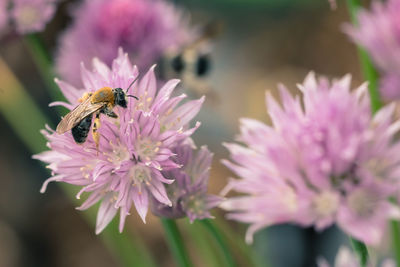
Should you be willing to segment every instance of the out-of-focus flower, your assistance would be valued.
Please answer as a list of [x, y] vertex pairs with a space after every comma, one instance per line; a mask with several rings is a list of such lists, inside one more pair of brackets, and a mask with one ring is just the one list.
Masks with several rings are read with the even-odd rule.
[[141, 68], [147, 68], [159, 59], [168, 48], [179, 47], [192, 40], [194, 35], [189, 29], [188, 20], [183, 16], [182, 12], [166, 1], [160, 0], [86, 0], [73, 12], [74, 23], [64, 34], [59, 41], [58, 53], [56, 57], [56, 68], [61, 77], [80, 86], [79, 62], [89, 63], [93, 57], [97, 57], [109, 65], [116, 56], [118, 48], [122, 47], [130, 56], [133, 61]]
[[[360, 267], [361, 265], [359, 260], [356, 254], [352, 252], [348, 247], [342, 246], [337, 254], [335, 260], [333, 267]], [[385, 267], [395, 267], [396, 263], [391, 259], [386, 259], [378, 266]], [[316, 261], [318, 262], [318, 267], [330, 267], [331, 265], [324, 258], [320, 258]], [[367, 266], [370, 267], [374, 267], [378, 264], [374, 264], [368, 261]]]
[[178, 218], [187, 216], [192, 223], [196, 219], [212, 218], [209, 210], [219, 205], [223, 198], [216, 196], [207, 194], [207, 188], [210, 168], [213, 154], [205, 147], [201, 147], [197, 152], [190, 143], [185, 145], [180, 145], [173, 150], [176, 155], [176, 163], [184, 167], [179, 169], [175, 169], [163, 172], [164, 176], [169, 179], [175, 179], [175, 182], [166, 186], [168, 195], [172, 203], [171, 207], [157, 201], [153, 201], [152, 208], [153, 213], [161, 217]]
[[267, 94], [267, 106], [273, 122], [272, 127], [251, 119], [241, 119], [241, 133], [237, 140], [246, 145], [226, 144], [231, 154], [232, 161], [223, 160], [224, 164], [236, 173], [241, 179], [232, 179], [227, 186], [225, 192], [232, 189], [246, 195], [232, 198], [222, 203], [222, 207], [231, 212], [228, 216], [233, 219], [251, 224], [246, 237], [251, 243], [253, 233], [259, 229], [270, 225], [282, 223], [296, 223], [303, 226], [315, 225], [316, 229], [321, 230], [336, 222], [343, 231], [368, 244], [377, 244], [381, 239], [388, 218], [400, 216], [399, 208], [387, 200], [398, 193], [400, 178], [400, 143], [393, 138], [400, 127], [400, 122], [392, 123], [393, 105], [383, 108], [372, 118], [365, 84], [350, 93], [350, 76], [346, 76], [338, 81], [330, 82], [322, 77], [318, 82], [311, 72], [302, 85], [298, 85], [303, 95], [304, 109], [299, 98], [293, 98], [284, 86], [279, 86], [283, 108]]
[[[11, 7], [10, 14], [10, 18], [13, 23], [16, 27], [17, 33], [24, 34], [34, 32], [42, 31], [45, 27], [48, 22], [53, 16], [55, 12], [56, 6], [56, 0], [11, 0], [10, 2], [3, 0], [0, 9], [6, 8], [3, 10], [7, 13], [7, 7], [9, 3]], [[2, 20], [8, 21], [7, 16], [0, 16]]]
[[345, 30], [352, 38], [355, 42], [364, 47], [372, 57], [373, 61], [380, 70], [382, 76], [381, 83], [381, 93], [385, 100], [400, 99], [400, 70], [400, 21], [399, 17], [400, 7], [400, 0], [389, 0], [385, 2], [373, 1], [371, 11], [361, 10], [358, 15], [358, 26], [346, 25]]
[[[48, 140], [49, 150], [33, 157], [47, 163], [48, 167], [52, 172], [52, 177], [45, 182], [41, 191], [44, 192], [49, 181], [58, 181], [83, 186], [77, 197], [86, 192], [91, 192], [90, 197], [77, 209], [84, 210], [101, 200], [97, 220], [96, 233], [100, 233], [120, 209], [120, 231], [123, 230], [125, 218], [129, 213], [132, 202], [144, 222], [147, 213], [150, 197], [163, 204], [168, 206], [172, 205], [164, 185], [174, 183], [174, 177], [165, 177], [164, 172], [171, 170], [186, 167], [178, 164], [173, 160], [174, 154], [172, 150], [187, 140], [200, 124], [190, 129], [189, 123], [199, 111], [204, 99], [189, 101], [182, 105], [177, 106], [185, 96], [170, 97], [179, 80], [170, 80], [158, 91], [153, 67], [147, 74], [131, 88], [130, 93], [139, 97], [138, 101], [130, 100], [127, 108], [115, 107], [114, 111], [118, 114], [118, 119], [112, 119], [106, 116], [101, 116], [102, 126], [98, 131], [101, 137], [98, 154], [92, 136], [82, 146], [75, 143], [70, 132], [60, 135], [48, 128], [42, 132]], [[96, 90], [105, 86], [125, 88], [138, 76], [137, 68], [132, 66], [127, 55], [120, 50], [118, 58], [113, 61], [111, 69], [98, 59], [93, 60], [94, 69], [92, 73], [82, 66], [82, 77], [85, 90], [79, 90], [63, 81], [56, 81], [69, 103], [54, 103], [63, 105], [70, 109], [75, 106], [79, 98], [84, 92]]]

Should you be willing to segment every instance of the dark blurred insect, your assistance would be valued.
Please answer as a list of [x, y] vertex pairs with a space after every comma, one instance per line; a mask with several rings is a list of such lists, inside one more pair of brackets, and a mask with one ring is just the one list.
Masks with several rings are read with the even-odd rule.
[[213, 22], [208, 24], [202, 29], [202, 33], [192, 42], [181, 48], [171, 48], [165, 53], [160, 62], [160, 74], [164, 79], [177, 78], [181, 79], [183, 87], [197, 96], [211, 93], [211, 89], [208, 84], [204, 79], [209, 74], [211, 67], [211, 40], [215, 39], [220, 33], [222, 27], [220, 23]]
[[100, 126], [100, 112], [112, 118], [118, 118], [117, 114], [112, 109], [117, 105], [127, 109], [126, 97], [131, 97], [138, 99], [136, 96], [128, 95], [128, 91], [137, 79], [135, 79], [129, 86], [125, 92], [124, 92], [122, 88], [118, 88], [104, 87], [94, 92], [85, 93], [79, 100], [80, 104], [72, 110], [61, 120], [56, 129], [57, 134], [62, 134], [70, 130], [71, 130], [75, 142], [80, 144], [85, 142], [91, 126], [93, 114], [95, 114], [95, 119], [93, 125], [92, 135], [96, 145], [97, 150], [98, 149], [100, 136], [98, 132], [97, 132]]

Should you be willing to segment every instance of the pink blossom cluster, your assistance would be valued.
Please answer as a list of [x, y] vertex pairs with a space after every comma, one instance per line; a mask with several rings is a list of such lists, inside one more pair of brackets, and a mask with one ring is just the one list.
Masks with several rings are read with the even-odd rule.
[[241, 132], [237, 139], [238, 143], [225, 144], [231, 155], [231, 161], [223, 160], [224, 164], [241, 178], [231, 180], [224, 191], [234, 190], [241, 195], [232, 197], [222, 204], [223, 208], [229, 211], [228, 217], [251, 225], [247, 234], [247, 241], [251, 241], [254, 232], [266, 226], [284, 223], [295, 223], [302, 226], [315, 226], [319, 231], [335, 223], [346, 233], [368, 244], [377, 245], [381, 240], [387, 221], [391, 218], [400, 218], [399, 206], [388, 199], [398, 197], [400, 181], [400, 142], [394, 137], [400, 128], [400, 121], [393, 121], [394, 105], [390, 105], [381, 109], [375, 116], [371, 115], [366, 83], [354, 90], [350, 90], [350, 76], [331, 82], [325, 78], [317, 79], [311, 72], [302, 84], [298, 85], [302, 95], [302, 102], [299, 96], [293, 97], [284, 86], [280, 86], [282, 107], [267, 93], [267, 107], [273, 125], [269, 126], [253, 119], [241, 119]]
[[73, 23], [61, 36], [56, 56], [56, 69], [62, 78], [75, 85], [81, 85], [79, 66], [81, 61], [88, 65], [93, 57], [97, 57], [109, 66], [117, 55], [120, 46], [129, 54], [131, 60], [141, 69], [146, 69], [156, 62], [168, 49], [180, 47], [193, 39], [195, 33], [190, 29], [188, 18], [182, 11], [167, 1], [159, 0], [85, 0], [72, 11]]
[[[185, 214], [192, 219], [210, 217], [208, 210], [217, 204], [209, 202], [215, 199], [206, 193], [208, 174], [211, 162], [211, 153], [203, 147], [196, 153], [194, 147], [186, 145], [192, 142], [190, 137], [199, 126], [199, 121], [192, 127], [190, 123], [201, 107], [205, 97], [179, 104], [186, 97], [184, 94], [176, 96], [172, 95], [179, 80], [170, 80], [158, 89], [153, 66], [140, 80], [134, 83], [129, 93], [138, 97], [138, 101], [129, 98], [127, 108], [115, 107], [113, 111], [118, 114], [117, 120], [101, 115], [100, 142], [98, 151], [91, 135], [83, 145], [75, 144], [70, 132], [60, 135], [48, 127], [42, 132], [48, 141], [49, 150], [33, 157], [47, 163], [53, 175], [45, 182], [41, 191], [44, 192], [49, 182], [53, 181], [64, 182], [82, 187], [76, 198], [79, 198], [85, 193], [89, 193], [88, 199], [77, 209], [84, 210], [101, 201], [97, 219], [96, 233], [100, 233], [118, 212], [120, 213], [120, 231], [123, 230], [126, 216], [130, 213], [132, 203], [144, 222], [151, 202], [156, 206], [180, 211], [178, 218]], [[62, 105], [72, 110], [84, 92], [92, 92], [106, 86], [113, 88], [127, 88], [139, 75], [137, 68], [131, 64], [127, 54], [120, 49], [118, 57], [113, 61], [111, 69], [97, 58], [93, 60], [93, 71], [88, 71], [82, 63], [81, 73], [84, 89], [78, 89], [63, 81], [56, 80], [68, 103], [57, 102], [52, 105]], [[176, 192], [180, 198], [178, 202], [174, 197]], [[194, 152], [198, 156], [191, 156]], [[202, 165], [199, 170], [197, 164]]]
[[400, 21], [399, 17], [400, 9], [400, 0], [389, 0], [384, 2], [376, 1], [372, 1], [372, 7], [370, 11], [364, 9], [359, 12], [357, 16], [358, 20], [358, 26], [347, 25], [345, 29], [355, 42], [365, 48], [375, 63], [381, 74], [380, 85], [380, 92], [385, 100], [400, 99]]
[[56, 8], [57, 0], [0, 0], [0, 32], [4, 31], [8, 27], [11, 25], [15, 25], [16, 31], [21, 34], [24, 34], [43, 31], [47, 23], [51, 20], [54, 15]]

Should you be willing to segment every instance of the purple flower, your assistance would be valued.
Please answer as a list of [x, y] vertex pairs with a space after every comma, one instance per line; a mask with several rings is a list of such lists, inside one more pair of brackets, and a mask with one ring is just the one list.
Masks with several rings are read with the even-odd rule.
[[[129, 93], [139, 97], [138, 101], [129, 99], [127, 108], [115, 107], [114, 112], [118, 113], [118, 119], [113, 119], [104, 115], [101, 118], [99, 154], [91, 136], [82, 146], [75, 143], [70, 132], [60, 135], [56, 133], [48, 127], [42, 132], [48, 140], [49, 150], [33, 157], [48, 163], [48, 167], [52, 172], [52, 177], [47, 180], [40, 191], [45, 192], [48, 183], [52, 181], [64, 182], [82, 187], [76, 198], [85, 192], [91, 192], [86, 201], [77, 209], [84, 210], [101, 200], [97, 218], [96, 233], [100, 233], [120, 209], [120, 231], [123, 230], [125, 219], [133, 204], [144, 222], [148, 209], [150, 197], [163, 204], [168, 206], [172, 204], [166, 192], [165, 185], [173, 183], [176, 177], [165, 177], [164, 172], [185, 167], [175, 163], [173, 149], [186, 140], [198, 128], [199, 122], [192, 128], [188, 125], [192, 119], [199, 111], [204, 99], [189, 101], [182, 105], [177, 106], [186, 95], [171, 97], [172, 92], [179, 81], [175, 80], [168, 81], [163, 87], [157, 90], [156, 80], [153, 66], [140, 81], [134, 84]], [[79, 90], [65, 82], [56, 80], [59, 86], [69, 103], [56, 102], [51, 105], [62, 105], [71, 110], [84, 92], [94, 91], [104, 86], [126, 88], [138, 75], [137, 68], [132, 66], [127, 55], [120, 50], [118, 58], [113, 61], [111, 69], [97, 59], [93, 60], [93, 71], [89, 71], [82, 65], [82, 81], [85, 89]]]
[[152, 202], [152, 209], [153, 213], [161, 217], [178, 218], [187, 216], [192, 222], [197, 219], [213, 218], [209, 212], [209, 210], [219, 205], [223, 198], [216, 196], [207, 194], [207, 188], [210, 168], [213, 154], [204, 146], [195, 152], [192, 144], [188, 143], [177, 146], [173, 151], [176, 155], [176, 163], [184, 167], [178, 169], [174, 169], [163, 172], [163, 175], [169, 179], [175, 179], [175, 182], [166, 186], [169, 198], [172, 202], [172, 206], [168, 206], [156, 200]]
[[16, 29], [19, 33], [24, 34], [34, 32], [43, 31], [47, 23], [53, 16], [55, 12], [56, 7], [55, 0], [12, 0], [12, 7], [11, 14], [13, 22], [15, 23]]
[[381, 92], [383, 97], [387, 100], [397, 99], [400, 98], [400, 79], [398, 78], [400, 74], [400, 21], [399, 17], [400, 7], [400, 0], [389, 0], [385, 2], [373, 1], [371, 11], [361, 10], [358, 15], [359, 26], [346, 25], [345, 30], [352, 38], [355, 42], [364, 47], [372, 57], [374, 62], [381, 72], [382, 77], [381, 84]]
[[400, 214], [399, 208], [389, 201], [389, 197], [395, 197], [398, 193], [400, 178], [400, 143], [395, 140], [394, 136], [400, 127], [400, 122], [391, 122], [395, 106], [391, 105], [382, 109], [372, 118], [365, 84], [350, 93], [350, 76], [346, 76], [338, 81], [330, 82], [322, 77], [318, 82], [313, 73], [309, 73], [302, 85], [297, 85], [303, 94], [303, 105], [298, 97], [292, 97], [284, 86], [280, 86], [282, 107], [267, 93], [267, 107], [274, 126], [269, 126], [252, 119], [241, 119], [241, 133], [237, 140], [243, 144], [225, 144], [231, 154], [232, 161], [222, 161], [242, 179], [231, 179], [224, 192], [232, 189], [244, 195], [233, 197], [222, 204], [222, 208], [232, 212], [227, 215], [232, 219], [251, 224], [246, 237], [247, 241], [251, 242], [253, 233], [259, 229], [270, 225], [282, 223], [294, 223], [304, 226], [314, 225], [316, 229], [321, 230], [335, 223], [344, 231], [352, 236], [369, 244], [377, 244], [381, 239], [388, 218], [398, 218]]
[[182, 12], [166, 1], [160, 0], [87, 0], [77, 7], [73, 14], [74, 23], [64, 34], [60, 39], [56, 62], [56, 69], [61, 76], [76, 85], [80, 84], [79, 62], [83, 62], [88, 65], [93, 57], [97, 57], [109, 65], [116, 56], [120, 46], [130, 55], [132, 61], [136, 62], [139, 68], [149, 68], [167, 49], [181, 46], [193, 38], [193, 32], [189, 31], [188, 20], [184, 18]]

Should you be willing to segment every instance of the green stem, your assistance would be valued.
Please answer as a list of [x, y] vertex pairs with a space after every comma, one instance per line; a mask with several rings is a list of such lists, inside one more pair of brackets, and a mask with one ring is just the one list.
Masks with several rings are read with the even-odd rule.
[[0, 111], [9, 124], [13, 129], [15, 133], [28, 148], [31, 152], [36, 153], [43, 151], [46, 147], [46, 143], [43, 137], [40, 133], [40, 131], [49, 120], [38, 107], [6, 64], [0, 56], [0, 81], [2, 81], [0, 89]]
[[238, 231], [233, 230], [231, 226], [224, 220], [216, 218], [215, 222], [222, 233], [227, 239], [230, 244], [234, 246], [235, 250], [235, 254], [237, 253], [244, 257], [245, 262], [250, 263], [251, 266], [262, 267], [270, 266], [270, 264], [261, 260], [251, 247], [244, 243], [243, 236], [238, 234]]
[[224, 256], [226, 266], [232, 267], [236, 266], [235, 262], [229, 250], [224, 237], [222, 235], [218, 229], [213, 223], [212, 221], [208, 219], [204, 219], [199, 221], [209, 232], [213, 237], [217, 243]]
[[200, 256], [201, 254], [202, 265], [209, 267], [220, 267], [222, 263], [222, 259], [216, 250], [214, 243], [215, 243], [211, 236], [209, 236], [206, 229], [195, 221], [194, 223], [190, 223], [188, 220], [184, 220], [184, 224], [180, 224], [185, 228], [181, 228], [184, 236], [191, 236], [191, 243], [195, 245], [196, 250], [196, 254]]
[[368, 258], [368, 251], [366, 245], [362, 242], [351, 237], [350, 236], [350, 241], [352, 245], [353, 249], [357, 254], [359, 258], [360, 262], [360, 267], [365, 267], [367, 266]]
[[400, 225], [398, 221], [392, 220], [390, 222], [392, 233], [393, 251], [395, 256], [397, 267], [400, 267]]
[[[365, 50], [359, 46], [357, 46], [359, 56], [362, 70], [364, 77], [369, 83], [368, 87], [370, 96], [371, 106], [372, 112], [374, 113], [380, 109], [383, 105], [380, 97], [378, 81], [379, 77], [378, 73], [374, 67], [373, 63]], [[358, 25], [357, 18], [357, 13], [361, 6], [360, 0], [347, 0], [348, 8], [354, 25]]]
[[[0, 57], [0, 79], [2, 82], [0, 89], [0, 111], [11, 127], [31, 153], [39, 153], [46, 149], [44, 138], [39, 132], [49, 120], [37, 106], [21, 84], [2, 59]], [[141, 244], [141, 242], [135, 239], [131, 240], [128, 234], [119, 234], [115, 220], [104, 231], [100, 236], [120, 264], [125, 267], [134, 266], [155, 266], [155, 265], [145, 248]], [[96, 219], [96, 213], [93, 209], [88, 211], [82, 212], [88, 223], [94, 227]], [[64, 184], [60, 184], [68, 197], [75, 203], [77, 202], [74, 191], [70, 185]]]
[[45, 47], [43, 42], [38, 34], [30, 34], [24, 36], [23, 39], [25, 46], [27, 47], [40, 75], [47, 88], [49, 93], [53, 100], [61, 101], [61, 100], [65, 99], [54, 80], [55, 75], [54, 75], [51, 57], [50, 56], [47, 51], [49, 51]]
[[170, 249], [179, 267], [188, 267], [192, 266], [191, 262], [190, 261], [188, 253], [185, 249], [181, 235], [176, 224], [175, 220], [165, 218], [161, 218], [161, 220]]

